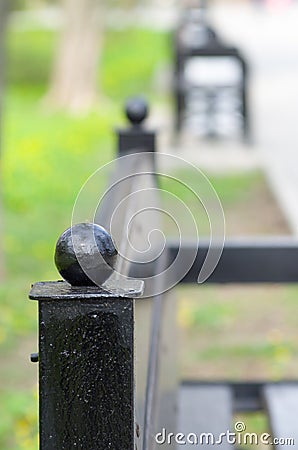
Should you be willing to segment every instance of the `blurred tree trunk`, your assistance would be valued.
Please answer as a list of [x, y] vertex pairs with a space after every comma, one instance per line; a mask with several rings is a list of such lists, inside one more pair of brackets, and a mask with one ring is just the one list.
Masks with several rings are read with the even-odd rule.
[[65, 20], [64, 26], [61, 34], [61, 38], [47, 99], [51, 106], [68, 110], [68, 111], [77, 113], [86, 111], [95, 105], [97, 97], [97, 67], [101, 45], [102, 35], [102, 0], [63, 0], [63, 4]]
[[[7, 20], [8, 4], [8, 0], [0, 0], [0, 153], [2, 153], [2, 123], [3, 101], [4, 81], [5, 59], [4, 51], [5, 47], [5, 33]], [[0, 191], [0, 280], [3, 280], [5, 273], [5, 269], [3, 247], [3, 219], [2, 192], [2, 184], [1, 182]], [[2, 182], [2, 169], [0, 172], [0, 178]]]

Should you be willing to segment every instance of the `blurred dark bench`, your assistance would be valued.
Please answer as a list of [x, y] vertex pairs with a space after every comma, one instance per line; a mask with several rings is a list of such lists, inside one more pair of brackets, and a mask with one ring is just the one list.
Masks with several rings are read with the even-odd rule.
[[206, 21], [205, 12], [199, 9], [193, 9], [186, 12], [177, 29], [174, 38], [175, 78], [174, 84], [175, 104], [175, 128], [179, 133], [186, 123], [193, 123], [192, 128], [197, 129], [201, 128], [201, 134], [208, 136], [218, 136], [227, 134], [233, 136], [242, 135], [243, 139], [248, 140], [250, 136], [248, 105], [248, 66], [242, 54], [237, 48], [224, 44], [215, 31]]

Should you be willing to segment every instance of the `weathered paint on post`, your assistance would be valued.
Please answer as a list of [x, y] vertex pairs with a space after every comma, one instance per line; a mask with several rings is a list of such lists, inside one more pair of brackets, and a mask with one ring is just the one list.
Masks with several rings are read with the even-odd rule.
[[39, 369], [40, 391], [40, 450], [70, 449], [99, 450], [111, 449], [131, 450], [134, 446], [135, 435], [134, 418], [134, 297], [142, 293], [142, 282], [136, 282], [134, 291], [130, 286], [130, 292], [120, 291], [116, 297], [116, 291], [109, 293], [98, 288], [87, 287], [73, 288], [65, 282], [35, 283], [29, 297], [39, 302]]
[[[155, 448], [155, 432], [164, 423], [174, 427], [176, 412], [175, 396], [176, 386], [176, 373], [173, 369], [173, 353], [175, 349], [170, 350], [174, 329], [173, 325], [175, 310], [162, 296], [135, 299], [144, 296], [153, 295], [150, 280], [142, 281], [148, 271], [147, 264], [139, 264], [135, 254], [128, 249], [127, 221], [144, 206], [152, 211], [152, 188], [156, 187], [154, 154], [155, 134], [144, 130], [141, 123], [146, 116], [148, 107], [142, 100], [137, 99], [128, 104], [126, 112], [132, 126], [127, 130], [119, 131], [119, 148], [122, 155], [137, 153], [134, 158], [122, 158], [110, 180], [110, 196], [101, 206], [95, 217], [95, 224], [88, 225], [93, 229], [99, 224], [112, 234], [117, 250], [121, 249], [110, 265], [117, 270], [98, 287], [78, 269], [80, 252], [74, 251], [73, 242], [62, 240], [62, 248], [56, 249], [56, 262], [61, 275], [74, 286], [62, 281], [36, 283], [30, 293], [30, 298], [39, 302], [39, 350], [40, 404], [40, 450], [82, 449], [87, 450], [147, 450]], [[152, 212], [149, 220], [137, 219], [129, 239], [133, 249], [146, 240], [149, 232], [156, 227], [158, 222], [156, 214]], [[125, 197], [142, 190], [142, 203], [130, 200], [128, 207], [122, 208], [116, 226], [111, 231], [110, 222], [114, 211]], [[91, 257], [93, 245], [84, 245], [91, 240], [82, 233], [87, 224], [80, 224], [75, 237], [82, 240], [83, 263]], [[105, 248], [99, 242], [97, 246], [104, 258]], [[158, 273], [157, 257], [152, 268], [154, 273]]]

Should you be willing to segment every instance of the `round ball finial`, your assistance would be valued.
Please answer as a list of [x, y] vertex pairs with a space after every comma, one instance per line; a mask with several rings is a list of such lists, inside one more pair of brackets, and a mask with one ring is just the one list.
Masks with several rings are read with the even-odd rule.
[[127, 100], [125, 109], [127, 118], [128, 118], [132, 125], [137, 125], [141, 124], [148, 114], [148, 104], [147, 102], [144, 98], [138, 97]]
[[55, 256], [55, 264], [61, 276], [73, 286], [89, 286], [100, 285], [109, 278], [113, 271], [117, 256], [117, 252], [110, 234], [102, 227], [93, 223], [81, 223], [73, 226], [65, 231], [59, 238], [56, 245]]

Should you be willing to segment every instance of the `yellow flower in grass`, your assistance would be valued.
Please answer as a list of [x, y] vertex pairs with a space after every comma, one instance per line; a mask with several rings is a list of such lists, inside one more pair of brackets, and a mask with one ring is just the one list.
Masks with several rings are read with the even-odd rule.
[[[37, 450], [38, 446], [38, 427], [37, 425], [38, 421], [37, 412], [37, 408], [32, 408], [30, 407], [16, 423], [15, 432], [15, 439], [19, 450]], [[38, 395], [35, 389], [33, 395], [35, 400]]]
[[291, 358], [291, 351], [289, 347], [285, 344], [281, 344], [275, 347], [275, 357], [278, 362], [283, 364], [288, 362]]
[[192, 326], [193, 322], [193, 315], [191, 309], [187, 303], [188, 302], [186, 302], [182, 300], [178, 311], [178, 323], [181, 327], [186, 328], [188, 328]]
[[18, 420], [16, 426], [16, 436], [18, 439], [19, 440], [26, 439], [30, 433], [30, 426], [26, 418], [21, 418], [23, 419]]

